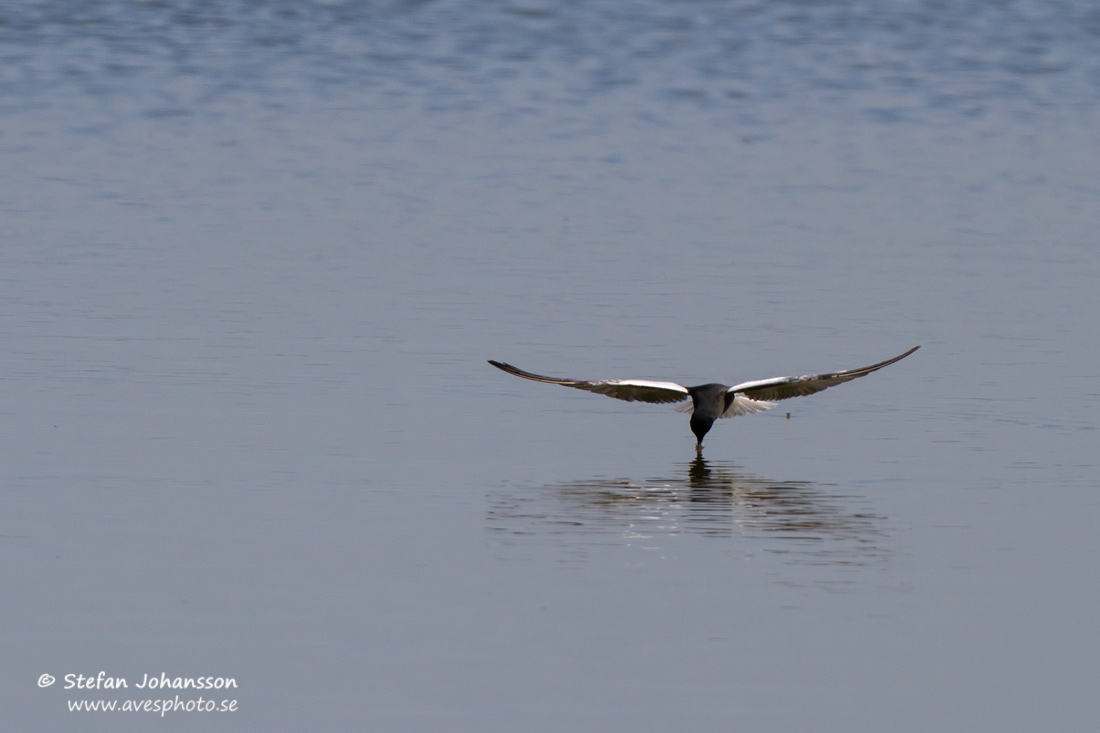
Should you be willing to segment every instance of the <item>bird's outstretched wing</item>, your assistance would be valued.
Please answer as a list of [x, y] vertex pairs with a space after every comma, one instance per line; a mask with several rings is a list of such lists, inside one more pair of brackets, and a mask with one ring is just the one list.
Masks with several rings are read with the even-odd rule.
[[861, 368], [830, 373], [805, 375], [797, 377], [783, 377], [747, 382], [730, 387], [727, 392], [742, 395], [752, 400], [781, 400], [799, 396], [809, 395], [839, 384], [864, 376], [907, 357], [920, 347], [917, 346], [894, 358]]
[[538, 375], [524, 371], [505, 363], [489, 360], [488, 363], [512, 375], [536, 381], [567, 386], [612, 397], [629, 402], [638, 401], [650, 403], [673, 403], [685, 400], [689, 395], [688, 389], [678, 384], [670, 382], [660, 382], [634, 379], [626, 380], [577, 380], [556, 378]]

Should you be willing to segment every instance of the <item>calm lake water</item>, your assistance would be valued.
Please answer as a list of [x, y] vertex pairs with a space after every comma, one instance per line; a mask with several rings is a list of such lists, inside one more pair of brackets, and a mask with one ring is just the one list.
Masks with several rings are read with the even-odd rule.
[[[9, 2], [0, 9], [0, 602], [0, 709], [10, 730], [733, 731], [1090, 731], [1099, 724], [1100, 370], [1100, 205], [1100, 13], [1088, 2], [507, 2], [56, 2]], [[491, 357], [546, 375], [728, 382], [864, 366], [920, 345], [917, 354], [855, 383], [715, 425], [699, 458], [684, 414], [511, 378], [486, 364]], [[71, 712], [72, 704], [158, 700], [237, 702], [228, 711]], [[234, 679], [230, 690], [136, 688], [159, 677]], [[103, 673], [127, 688], [66, 689], [66, 675]]]

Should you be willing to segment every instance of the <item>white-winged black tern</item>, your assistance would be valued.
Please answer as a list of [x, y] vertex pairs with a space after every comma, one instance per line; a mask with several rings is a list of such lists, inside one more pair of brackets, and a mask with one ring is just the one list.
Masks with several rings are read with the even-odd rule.
[[509, 364], [491, 360], [488, 363], [510, 374], [530, 380], [567, 386], [608, 396], [630, 402], [637, 401], [651, 403], [679, 403], [690, 397], [692, 402], [674, 407], [680, 412], [691, 413], [690, 427], [697, 439], [697, 447], [701, 448], [704, 437], [717, 419], [765, 411], [775, 406], [775, 401], [812, 394], [871, 373], [901, 360], [917, 350], [917, 346], [893, 358], [862, 368], [793, 377], [781, 377], [745, 382], [732, 386], [710, 383], [688, 388], [676, 383], [635, 379], [617, 380], [578, 380], [557, 378], [538, 375], [521, 370]]

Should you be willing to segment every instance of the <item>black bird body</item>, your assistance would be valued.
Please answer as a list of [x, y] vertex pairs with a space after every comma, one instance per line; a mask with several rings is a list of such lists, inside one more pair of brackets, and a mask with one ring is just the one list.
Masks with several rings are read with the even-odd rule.
[[489, 360], [490, 364], [510, 374], [530, 380], [567, 386], [608, 396], [630, 402], [637, 401], [652, 403], [684, 403], [690, 396], [691, 402], [677, 405], [675, 409], [691, 413], [690, 426], [701, 448], [704, 437], [717, 419], [764, 411], [775, 406], [775, 401], [811, 394], [865, 375], [901, 360], [917, 350], [917, 346], [896, 357], [862, 368], [819, 374], [810, 374], [797, 377], [779, 377], [742, 383], [732, 386], [716, 383], [710, 383], [688, 388], [676, 383], [634, 379], [620, 380], [575, 380], [543, 376], [524, 371], [505, 363]]
[[716, 383], [711, 383], [687, 389], [692, 400], [692, 411], [690, 421], [690, 428], [697, 438], [698, 445], [702, 444], [703, 438], [715, 422], [729, 407], [734, 398], [734, 394], [728, 391], [728, 386]]

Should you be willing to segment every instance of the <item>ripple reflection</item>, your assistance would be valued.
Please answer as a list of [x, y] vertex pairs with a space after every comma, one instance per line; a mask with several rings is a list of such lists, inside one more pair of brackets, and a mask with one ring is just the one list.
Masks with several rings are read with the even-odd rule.
[[510, 487], [491, 493], [487, 524], [495, 539], [507, 545], [519, 544], [531, 537], [550, 537], [573, 546], [639, 543], [650, 549], [667, 546], [671, 538], [687, 534], [723, 538], [738, 537], [763, 544], [764, 552], [780, 553], [799, 563], [862, 564], [885, 555], [885, 518], [870, 511], [868, 498], [841, 493], [835, 487], [803, 481], [771, 481], [742, 471], [734, 464], [697, 457], [693, 462], [676, 464], [672, 476], [642, 480], [598, 478], [533, 487]]

